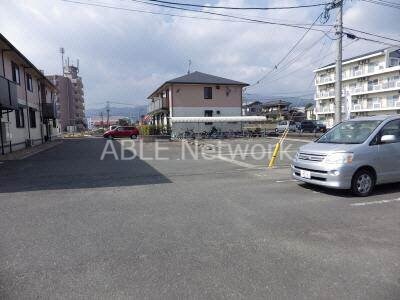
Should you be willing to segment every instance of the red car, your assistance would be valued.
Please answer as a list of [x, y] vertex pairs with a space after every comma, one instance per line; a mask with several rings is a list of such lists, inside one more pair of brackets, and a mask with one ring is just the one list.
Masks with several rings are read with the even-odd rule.
[[139, 130], [135, 127], [131, 126], [119, 126], [114, 129], [106, 131], [103, 136], [105, 138], [121, 138], [128, 137], [132, 139], [136, 139], [139, 134]]

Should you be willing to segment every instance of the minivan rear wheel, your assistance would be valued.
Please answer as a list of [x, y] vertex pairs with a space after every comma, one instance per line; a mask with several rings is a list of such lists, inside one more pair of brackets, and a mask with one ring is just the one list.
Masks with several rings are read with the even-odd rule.
[[357, 171], [352, 180], [352, 190], [353, 194], [354, 194], [361, 197], [365, 197], [370, 195], [374, 189], [375, 187], [375, 178], [373, 174], [369, 171], [364, 169]]

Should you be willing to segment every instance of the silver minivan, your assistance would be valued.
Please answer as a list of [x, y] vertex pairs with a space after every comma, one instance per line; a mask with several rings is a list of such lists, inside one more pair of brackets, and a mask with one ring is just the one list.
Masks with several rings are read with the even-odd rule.
[[298, 180], [307, 183], [339, 189], [351, 189], [353, 193], [359, 196], [369, 196], [377, 184], [400, 182], [400, 115], [395, 116], [380, 116], [357, 118], [340, 123], [314, 142], [301, 147], [296, 154], [291, 166], [293, 177]]

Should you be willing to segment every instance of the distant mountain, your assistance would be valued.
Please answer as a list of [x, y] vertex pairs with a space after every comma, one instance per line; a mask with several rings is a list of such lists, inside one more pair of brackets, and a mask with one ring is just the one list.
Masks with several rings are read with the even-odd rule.
[[[147, 112], [147, 106], [145, 105], [138, 105], [140, 106], [132, 107], [110, 107], [110, 116], [120, 116], [134, 119], [135, 120], [142, 115], [145, 115]], [[94, 109], [86, 109], [85, 113], [87, 118], [88, 117], [97, 117], [101, 115], [102, 112], [105, 117], [107, 113], [105, 106], [104, 108]]]

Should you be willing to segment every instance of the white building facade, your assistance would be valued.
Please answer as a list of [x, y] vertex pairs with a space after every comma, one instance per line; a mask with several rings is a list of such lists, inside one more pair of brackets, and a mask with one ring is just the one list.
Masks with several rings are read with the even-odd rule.
[[60, 136], [60, 129], [55, 107], [55, 97], [57, 90], [55, 86], [44, 76], [43, 72], [36, 67], [0, 33], [0, 141], [0, 156], [8, 153], [28, 147], [39, 145]]
[[[342, 103], [343, 119], [349, 119], [360, 116], [366, 116], [388, 114], [400, 114], [400, 48], [388, 48], [348, 59], [343, 61], [342, 82]], [[315, 83], [316, 87], [315, 102], [316, 100], [316, 114], [318, 119], [324, 121], [328, 127], [332, 127], [334, 123], [335, 78], [335, 64], [331, 64], [314, 71], [316, 75]]]

